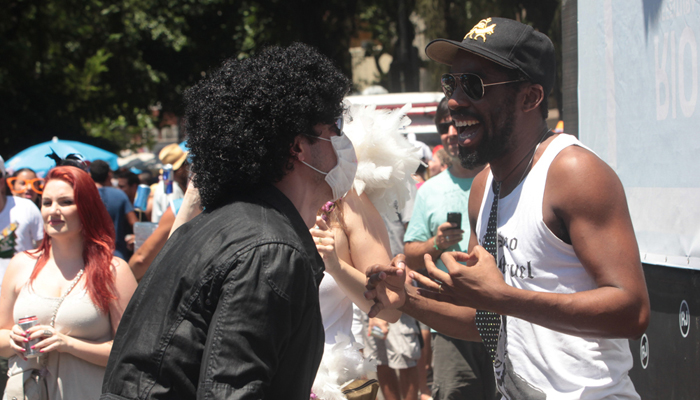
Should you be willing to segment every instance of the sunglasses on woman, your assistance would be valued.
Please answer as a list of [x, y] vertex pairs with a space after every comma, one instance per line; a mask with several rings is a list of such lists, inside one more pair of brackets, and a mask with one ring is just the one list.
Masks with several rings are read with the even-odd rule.
[[452, 74], [448, 73], [442, 75], [441, 83], [443, 91], [448, 99], [451, 98], [457, 86], [458, 81], [465, 94], [474, 101], [480, 100], [484, 95], [484, 88], [488, 86], [492, 86], [518, 82], [523, 82], [523, 79], [484, 84], [482, 79], [478, 75], [471, 73]]
[[439, 134], [441, 135], [446, 134], [448, 133], [451, 126], [455, 126], [455, 122], [453, 121], [449, 121], [451, 122], [439, 123], [437, 125], [437, 129]]
[[[11, 177], [6, 179], [13, 194], [20, 194], [24, 192], [28, 186], [32, 190], [38, 194], [42, 194], [44, 186], [44, 179], [40, 178], [28, 179], [29, 180], [20, 179], [17, 177]], [[17, 185], [17, 187], [14, 186]]]

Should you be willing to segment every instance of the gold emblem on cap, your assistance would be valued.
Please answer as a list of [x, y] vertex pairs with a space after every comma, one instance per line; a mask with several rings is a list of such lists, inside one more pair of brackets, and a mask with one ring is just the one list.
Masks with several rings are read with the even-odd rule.
[[478, 40], [479, 37], [481, 37], [485, 43], [486, 40], [486, 35], [490, 35], [494, 33], [494, 27], [497, 25], [495, 24], [489, 26], [487, 25], [491, 22], [491, 18], [487, 18], [482, 20], [478, 23], [465, 35], [464, 39], [471, 38], [469, 39]]

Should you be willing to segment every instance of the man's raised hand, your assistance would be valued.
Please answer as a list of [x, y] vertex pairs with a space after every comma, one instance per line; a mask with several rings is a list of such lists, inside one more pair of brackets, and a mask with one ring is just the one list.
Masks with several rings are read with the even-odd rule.
[[449, 272], [440, 271], [432, 261], [429, 256], [425, 257], [425, 263], [430, 279], [413, 272], [411, 276], [425, 287], [418, 290], [421, 296], [462, 306], [490, 310], [493, 305], [493, 300], [510, 288], [504, 281], [502, 274], [496, 265], [494, 258], [482, 246], [475, 246], [469, 254], [458, 252], [447, 252], [442, 254], [441, 259]]
[[365, 296], [368, 300], [373, 300], [375, 303], [371, 308], [368, 314], [370, 318], [375, 317], [382, 309], [396, 309], [400, 307], [404, 304], [406, 296], [405, 281], [405, 269], [406, 271], [405, 257], [402, 253], [392, 259], [391, 265], [375, 265], [370, 267], [366, 270], [367, 282]]

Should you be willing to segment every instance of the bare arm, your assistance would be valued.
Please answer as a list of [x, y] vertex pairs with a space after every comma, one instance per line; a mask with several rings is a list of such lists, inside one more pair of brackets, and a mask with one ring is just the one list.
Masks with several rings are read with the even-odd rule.
[[141, 279], [157, 255], [164, 246], [167, 240], [173, 223], [175, 219], [172, 209], [169, 207], [165, 212], [162, 217], [153, 233], [146, 240], [132, 256], [129, 261], [129, 265], [133, 273], [133, 275], [137, 280]]
[[[344, 220], [345, 232], [338, 227], [334, 229], [335, 233], [329, 233], [325, 236], [333, 236], [335, 249], [331, 251], [323, 246], [316, 245], [326, 264], [326, 270], [334, 279], [343, 292], [364, 312], [368, 312], [374, 303], [363, 296], [367, 279], [365, 272], [370, 266], [376, 264], [387, 265], [391, 263], [388, 234], [382, 218], [366, 195], [358, 196], [353, 189], [342, 201], [342, 215]], [[395, 309], [382, 312], [377, 316], [389, 322], [395, 322], [400, 318], [401, 312]], [[402, 284], [406, 275], [390, 278]], [[312, 228], [312, 234], [317, 237], [321, 234]], [[325, 226], [322, 220], [316, 225]], [[333, 261], [334, 254], [337, 261]], [[336, 238], [336, 234], [341, 237]]]
[[[397, 308], [443, 334], [464, 340], [481, 341], [479, 334], [474, 323], [474, 309], [460, 305], [455, 298], [437, 294], [437, 283], [416, 273], [409, 272], [409, 277], [413, 278], [432, 290], [421, 290], [408, 285], [394, 285], [386, 281], [384, 277], [391, 271], [393, 266], [378, 266], [373, 267], [366, 271], [369, 280], [366, 288], [365, 297], [374, 301], [375, 304], [369, 314], [371, 318], [379, 310]], [[474, 230], [486, 179], [489, 169], [487, 168], [474, 179], [471, 190], [469, 204], [469, 213], [471, 232], [469, 247], [473, 248], [478, 242]], [[416, 252], [413, 256], [414, 261], [418, 256], [425, 257], [420, 263], [425, 266], [429, 273], [436, 271], [442, 274], [448, 275], [434, 266], [434, 255]], [[380, 294], [382, 290], [390, 292], [395, 295], [380, 299]], [[433, 272], [432, 278], [436, 279]]]
[[[571, 294], [547, 293], [517, 289], [506, 284], [492, 256], [476, 244], [475, 237], [469, 242], [473, 246], [469, 255], [464, 257], [458, 256], [459, 261], [467, 261], [470, 266], [461, 265], [448, 253], [441, 257], [449, 271], [449, 281], [443, 284], [453, 294], [456, 303], [516, 317], [564, 333], [578, 336], [635, 338], [641, 335], [648, 325], [650, 309], [648, 295], [639, 257], [639, 253], [622, 185], [613, 171], [603, 162], [585, 149], [572, 146], [562, 151], [550, 168], [543, 207], [544, 220], [551, 231], [564, 240], [569, 239], [581, 263], [597, 285], [595, 289]], [[477, 219], [470, 200], [470, 218]]]
[[8, 358], [16, 354], [18, 347], [13, 347], [11, 341], [11, 334], [13, 327], [17, 323], [14, 319], [14, 306], [21, 287], [20, 282], [26, 282], [29, 278], [35, 260], [24, 253], [19, 253], [13, 257], [9, 264], [2, 281], [2, 288], [0, 296], [0, 356]]
[[128, 264], [124, 261], [115, 257], [113, 261], [115, 280], [115, 293], [116, 298], [110, 304], [109, 308], [110, 320], [112, 328], [112, 337], [116, 336], [116, 332], [123, 314], [131, 298], [137, 287], [137, 282]]
[[[334, 279], [340, 288], [348, 297], [355, 304], [364, 312], [368, 312], [374, 303], [364, 298], [363, 294], [365, 289], [366, 276], [354, 267], [343, 260], [339, 260], [339, 267], [333, 270], [329, 269], [327, 271]], [[397, 322], [400, 317], [401, 313], [394, 310], [385, 310], [375, 316], [391, 323]]]
[[[467, 307], [454, 305], [447, 302], [439, 301], [423, 296], [427, 291], [407, 285], [406, 303], [399, 309], [409, 315], [422, 322], [441, 333], [458, 339], [481, 342], [481, 339], [474, 323], [474, 317], [475, 313], [474, 309]], [[418, 280], [425, 279], [422, 275], [414, 273], [408, 273], [411, 277]]]
[[[392, 266], [382, 265], [376, 265], [369, 268], [366, 272], [368, 279], [366, 298], [375, 302], [368, 314], [371, 319], [381, 310], [398, 309], [446, 335], [465, 340], [477, 341], [481, 340], [474, 324], [474, 310], [470, 308], [456, 305], [449, 302], [453, 300], [448, 296], [437, 293], [438, 284], [430, 279], [414, 272], [409, 272], [408, 277], [425, 285], [428, 289], [420, 289], [408, 284], [391, 282], [386, 279], [398, 271], [404, 269], [403, 256], [399, 255], [392, 262]], [[426, 255], [426, 262], [429, 272], [433, 269], [443, 274]]]
[[420, 241], [406, 242], [404, 246], [404, 250], [406, 257], [407, 266], [412, 270], [420, 270], [426, 267], [423, 257], [428, 253], [433, 261], [437, 260], [445, 250], [461, 241], [463, 236], [464, 231], [456, 227], [456, 224], [445, 222], [439, 226], [436, 235], [425, 241]]
[[[406, 303], [399, 309], [443, 334], [460, 339], [480, 342], [481, 338], [476, 327], [474, 320], [475, 312], [474, 308], [460, 305], [456, 299], [449, 296], [438, 293], [438, 284], [434, 281], [416, 273], [409, 273], [410, 277], [420, 282], [427, 290], [418, 289], [406, 286]], [[475, 177], [470, 191], [469, 206], [470, 236], [469, 247], [470, 251], [479, 243], [475, 232], [476, 222], [488, 175], [490, 169], [487, 167]], [[442, 278], [441, 283], [447, 274], [438, 269], [434, 263], [437, 258], [432, 255], [423, 255], [423, 262], [431, 278], [436, 279]], [[445, 262], [445, 258], [440, 258]], [[437, 274], [441, 274], [438, 278]]]
[[151, 192], [147, 200], [147, 206], [145, 211], [144, 212], [145, 221], [151, 221], [152, 210], [153, 208], [154, 196], [152, 192]]
[[183, 202], [173, 224], [168, 237], [172, 235], [180, 226], [188, 222], [202, 212], [202, 209], [198, 190], [194, 185], [191, 178], [190, 178]]
[[423, 261], [423, 255], [428, 254], [430, 255], [432, 259], [437, 259], [442, 252], [442, 250], [436, 250], [434, 246], [435, 236], [426, 241], [422, 241], [404, 242], [404, 253], [406, 257], [406, 261], [408, 268], [415, 271], [419, 271], [425, 268], [425, 265]]
[[126, 214], [126, 215], [129, 225], [133, 227], [134, 223], [138, 222], [138, 218], [135, 212], [133, 211], [131, 211]]
[[521, 298], [532, 306], [515, 309], [509, 306], [504, 307], [504, 312], [564, 333], [600, 337], [614, 337], [637, 338], [642, 335], [649, 323], [650, 305], [636, 240], [623, 187], [617, 176], [608, 165], [587, 150], [576, 146], [571, 146], [561, 152], [551, 165], [548, 177], [543, 212], [545, 221], [552, 231], [557, 233], [557, 220], [561, 222], [561, 232], [557, 235], [566, 239], [567, 234], [579, 260], [597, 285], [597, 289], [571, 294], [517, 293], [515, 298]]
[[[365, 290], [366, 278], [365, 271], [371, 266], [376, 264], [389, 265], [392, 259], [387, 229], [381, 216], [365, 193], [359, 196], [353, 189], [343, 201], [343, 213], [347, 229], [346, 233], [348, 240], [350, 261], [355, 270], [351, 272], [355, 278], [350, 281], [346, 281], [342, 284], [352, 283], [353, 302], [366, 313], [374, 303], [364, 298], [363, 294]], [[386, 310], [379, 313], [377, 317], [392, 323], [398, 321], [402, 313], [396, 310]], [[406, 280], [405, 275], [397, 279]]]

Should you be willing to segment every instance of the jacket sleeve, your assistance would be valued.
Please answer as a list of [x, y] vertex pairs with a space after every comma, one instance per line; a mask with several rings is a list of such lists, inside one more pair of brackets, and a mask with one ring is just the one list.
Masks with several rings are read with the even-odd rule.
[[304, 296], [308, 296], [308, 268], [300, 254], [290, 247], [280, 244], [266, 244], [250, 251], [240, 258], [224, 281], [219, 294], [218, 303], [211, 322], [202, 360], [197, 398], [216, 399], [263, 399], [276, 374], [285, 372], [278, 370], [278, 365], [288, 347], [290, 334], [298, 328], [305, 305]]

